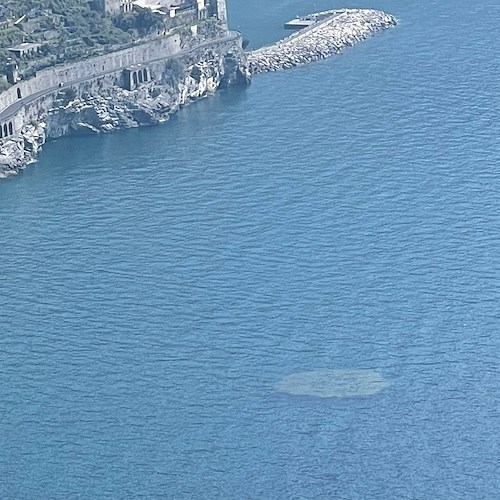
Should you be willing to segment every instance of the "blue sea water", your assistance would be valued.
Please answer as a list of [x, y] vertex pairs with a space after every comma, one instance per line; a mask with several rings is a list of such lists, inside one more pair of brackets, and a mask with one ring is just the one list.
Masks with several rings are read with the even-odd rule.
[[[166, 125], [94, 138], [67, 138], [47, 145], [38, 163], [19, 176], [0, 182], [0, 498], [9, 499], [130, 498], [217, 499], [497, 499], [499, 494], [500, 355], [500, 46], [498, 1], [367, 0], [347, 4], [385, 9], [399, 17], [399, 26], [350, 49], [341, 56], [285, 72], [258, 76], [249, 88], [227, 90], [184, 109]], [[372, 397], [325, 399], [279, 393], [275, 385], [288, 374], [319, 369], [375, 369], [393, 384]], [[282, 37], [282, 22], [298, 14], [347, 5], [341, 1], [229, 0], [230, 21], [256, 46]]]

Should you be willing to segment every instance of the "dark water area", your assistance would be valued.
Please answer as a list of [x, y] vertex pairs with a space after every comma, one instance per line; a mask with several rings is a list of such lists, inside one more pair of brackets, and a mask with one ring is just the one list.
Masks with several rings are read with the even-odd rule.
[[[496, 499], [500, 490], [499, 462], [500, 246], [500, 40], [497, 35], [500, 4], [491, 0], [481, 2], [391, 1], [350, 2], [396, 14], [400, 25], [325, 61], [285, 72], [258, 76], [249, 88], [225, 91], [185, 108], [166, 125], [94, 138], [68, 138], [47, 145], [38, 163], [16, 177], [0, 183], [0, 301], [0, 497], [5, 499], [74, 498], [271, 499]], [[392, 383], [382, 391], [361, 397], [329, 398], [290, 395], [276, 390], [284, 376], [314, 370], [373, 370]], [[282, 23], [298, 14], [347, 5], [338, 1], [230, 2], [230, 20], [257, 46], [283, 36]]]

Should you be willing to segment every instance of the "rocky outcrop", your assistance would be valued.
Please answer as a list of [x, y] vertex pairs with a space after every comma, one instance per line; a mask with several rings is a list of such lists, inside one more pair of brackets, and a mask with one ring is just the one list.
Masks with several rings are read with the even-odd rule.
[[36, 124], [24, 125], [18, 137], [4, 140], [0, 148], [0, 178], [17, 173], [27, 165], [33, 162], [46, 140], [70, 134], [95, 134], [111, 132], [118, 129], [158, 124], [165, 121], [182, 106], [214, 92], [219, 88], [239, 84], [248, 84], [250, 76], [247, 67], [246, 56], [238, 42], [231, 50], [223, 51], [216, 48], [205, 48], [200, 52], [159, 62], [155, 70], [156, 74], [154, 79], [131, 91], [126, 90], [116, 85], [103, 85], [98, 82], [90, 82], [65, 89], [48, 96], [38, 104], [37, 112], [39, 116]]
[[380, 11], [368, 9], [345, 9], [325, 12], [307, 17], [317, 16], [318, 20], [315, 24], [298, 32], [271, 46], [261, 48], [249, 53], [248, 60], [251, 73], [253, 74], [290, 68], [321, 59], [339, 53], [345, 48], [365, 39], [377, 32], [396, 25], [396, 19], [392, 16]]
[[182, 48], [177, 56], [166, 59], [158, 58], [147, 60], [152, 76], [151, 81], [143, 82], [135, 90], [124, 90], [115, 71], [105, 72], [98, 77], [81, 80], [78, 84], [65, 83], [64, 88], [47, 93], [30, 103], [28, 108], [22, 110], [24, 125], [18, 135], [0, 142], [0, 178], [17, 172], [33, 161], [46, 140], [69, 134], [94, 134], [110, 132], [117, 129], [157, 124], [165, 121], [183, 105], [213, 92], [218, 88], [236, 84], [248, 83], [252, 74], [289, 68], [324, 58], [337, 53], [377, 32], [396, 25], [395, 17], [383, 12], [365, 9], [320, 12], [313, 17], [317, 20], [312, 26], [300, 31], [270, 47], [265, 47], [246, 54], [241, 49], [241, 36], [228, 33], [217, 40], [209, 37]]
[[0, 148], [0, 179], [13, 175], [17, 173], [31, 163], [34, 162], [46, 139], [46, 124], [42, 122], [36, 125], [30, 124], [24, 127], [20, 136], [14, 139], [6, 140]]
[[202, 59], [194, 61], [175, 59], [165, 62], [160, 78], [144, 84], [135, 90], [130, 91], [115, 87], [100, 90], [98, 93], [86, 92], [71, 100], [65, 99], [56, 100], [47, 118], [47, 136], [50, 138], [73, 133], [91, 133], [110, 132], [118, 129], [158, 124], [165, 121], [183, 105], [215, 92], [218, 88], [230, 85], [248, 83], [249, 78], [243, 53], [232, 52], [223, 56], [209, 49]]

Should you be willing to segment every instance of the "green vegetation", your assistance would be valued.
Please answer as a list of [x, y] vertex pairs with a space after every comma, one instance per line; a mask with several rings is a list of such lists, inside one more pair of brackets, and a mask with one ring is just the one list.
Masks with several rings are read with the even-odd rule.
[[[4, 9], [0, 11], [0, 73], [4, 73], [8, 58], [16, 59], [23, 74], [28, 76], [38, 69], [59, 63], [99, 54], [112, 48], [128, 44], [158, 31], [163, 27], [163, 17], [144, 9], [136, 9], [132, 12], [114, 17], [108, 16], [97, 10], [93, 1], [89, 0], [1, 0]], [[40, 44], [40, 48], [36, 53], [17, 58], [7, 49], [23, 42], [30, 42]]]

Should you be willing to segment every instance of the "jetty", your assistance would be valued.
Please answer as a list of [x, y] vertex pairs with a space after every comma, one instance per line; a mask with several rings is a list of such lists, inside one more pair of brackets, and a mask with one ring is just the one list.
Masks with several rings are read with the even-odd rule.
[[396, 17], [381, 11], [370, 9], [342, 9], [322, 12], [303, 17], [308, 21], [313, 20], [308, 26], [273, 45], [264, 47], [248, 53], [248, 60], [250, 72], [254, 74], [291, 68], [328, 57], [339, 53], [344, 49], [366, 39], [373, 34], [397, 25]]
[[284, 29], [295, 29], [293, 30], [301, 29], [312, 26], [312, 25], [331, 17], [342, 14], [345, 9], [343, 10], [332, 10], [315, 13], [304, 16], [297, 16], [296, 18], [292, 19], [284, 24]]
[[284, 26], [285, 29], [300, 29], [305, 28], [310, 26], [316, 22], [314, 19], [310, 19], [306, 17], [301, 17], [299, 18], [295, 18], [285, 23]]

